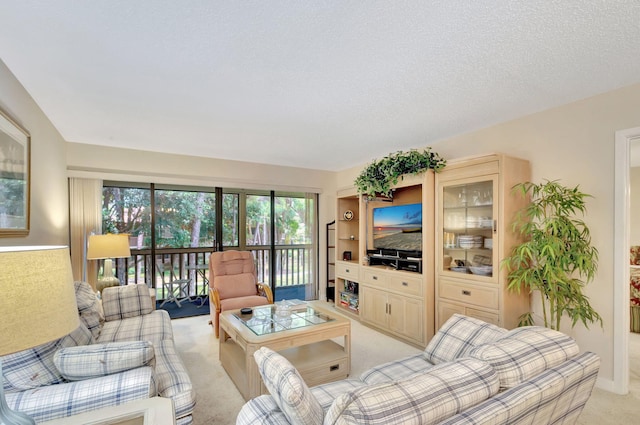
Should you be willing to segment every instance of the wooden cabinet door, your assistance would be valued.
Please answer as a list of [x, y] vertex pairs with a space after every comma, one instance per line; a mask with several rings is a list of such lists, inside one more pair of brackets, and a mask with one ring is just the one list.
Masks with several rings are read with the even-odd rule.
[[361, 287], [360, 292], [361, 312], [361, 316], [363, 320], [383, 328], [387, 328], [387, 313], [388, 309], [386, 293], [378, 290], [367, 287]]
[[420, 300], [397, 295], [390, 294], [388, 297], [388, 322], [389, 330], [407, 337], [417, 342], [423, 343], [423, 333], [424, 311]]

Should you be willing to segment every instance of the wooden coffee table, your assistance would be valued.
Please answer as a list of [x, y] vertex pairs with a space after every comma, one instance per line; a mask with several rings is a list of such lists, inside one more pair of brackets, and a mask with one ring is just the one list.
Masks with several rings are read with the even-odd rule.
[[[247, 400], [268, 392], [262, 382], [253, 353], [263, 346], [278, 352], [285, 357], [294, 365], [308, 385], [312, 386], [346, 378], [350, 371], [350, 320], [324, 309], [319, 302], [310, 302], [304, 307], [292, 310], [290, 318], [276, 316], [274, 305], [255, 307], [252, 314], [242, 315], [239, 310], [228, 311], [220, 314], [219, 357], [222, 365], [242, 395]], [[342, 345], [331, 339], [343, 339]]]

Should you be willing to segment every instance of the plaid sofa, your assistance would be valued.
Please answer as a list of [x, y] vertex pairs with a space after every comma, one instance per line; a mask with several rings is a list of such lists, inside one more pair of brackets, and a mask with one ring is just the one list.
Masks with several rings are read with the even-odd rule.
[[37, 423], [101, 408], [123, 404], [135, 400], [159, 396], [171, 398], [174, 405], [177, 425], [192, 424], [192, 413], [195, 403], [195, 393], [185, 367], [175, 348], [169, 315], [163, 310], [154, 310], [147, 285], [134, 285], [104, 288], [101, 303], [86, 282], [75, 282], [76, 296], [81, 325], [75, 331], [59, 340], [17, 353], [2, 357], [3, 385], [9, 408], [29, 414]]
[[600, 358], [591, 352], [580, 353], [575, 341], [562, 333], [540, 327], [525, 327], [508, 331], [479, 320], [456, 314], [445, 323], [422, 353], [374, 367], [355, 379], [348, 379], [308, 388], [294, 367], [279, 354], [263, 347], [254, 356], [266, 387], [271, 394], [257, 397], [245, 403], [237, 418], [237, 425], [262, 424], [387, 424], [391, 423], [414, 424], [530, 424], [574, 424], [591, 394], [599, 370]]

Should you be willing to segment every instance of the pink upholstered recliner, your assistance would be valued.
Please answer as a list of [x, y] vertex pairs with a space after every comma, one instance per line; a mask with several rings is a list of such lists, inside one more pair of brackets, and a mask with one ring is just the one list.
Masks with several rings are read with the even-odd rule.
[[224, 311], [270, 304], [273, 304], [273, 296], [270, 287], [257, 281], [254, 260], [252, 254], [247, 251], [230, 250], [221, 252], [213, 252], [209, 258], [210, 281], [210, 309], [211, 319], [210, 324], [214, 325], [216, 337], [219, 337], [219, 314]]

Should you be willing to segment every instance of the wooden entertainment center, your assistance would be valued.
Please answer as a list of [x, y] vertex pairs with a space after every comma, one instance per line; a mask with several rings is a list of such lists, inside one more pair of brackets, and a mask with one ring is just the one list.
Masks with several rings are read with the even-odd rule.
[[[527, 161], [498, 154], [493, 154], [451, 161], [437, 174], [430, 170], [417, 176], [405, 175], [393, 188], [393, 195], [389, 200], [357, 195], [355, 188], [340, 190], [337, 195], [335, 294], [335, 307], [364, 323], [416, 346], [424, 347], [443, 323], [454, 313], [461, 313], [510, 328], [517, 326], [517, 317], [529, 309], [529, 294], [515, 294], [507, 290], [506, 272], [500, 269], [500, 262], [518, 240], [511, 230], [510, 225], [514, 215], [527, 201], [510, 192], [512, 185], [530, 179], [529, 165]], [[401, 246], [394, 250], [392, 244], [381, 242], [380, 226], [374, 227], [374, 210], [390, 207], [412, 206], [421, 203], [422, 221], [411, 229], [401, 231], [396, 228], [397, 234], [415, 232], [412, 236], [404, 234], [395, 238], [412, 238], [411, 249]]]
[[[435, 316], [429, 313], [434, 311], [434, 274], [424, 270], [433, 271], [434, 255], [433, 248], [435, 240], [434, 229], [435, 211], [433, 207], [435, 182], [434, 173], [429, 171], [417, 176], [404, 176], [394, 188], [392, 199], [375, 199], [357, 195], [354, 188], [338, 192], [337, 203], [336, 277], [336, 307], [365, 323], [404, 340], [414, 345], [424, 347], [434, 333]], [[401, 250], [375, 250], [373, 235], [373, 209], [391, 206], [417, 204], [422, 204], [421, 241], [421, 252], [419, 258], [414, 251], [409, 257]], [[345, 260], [344, 252], [350, 252], [351, 260]]]

